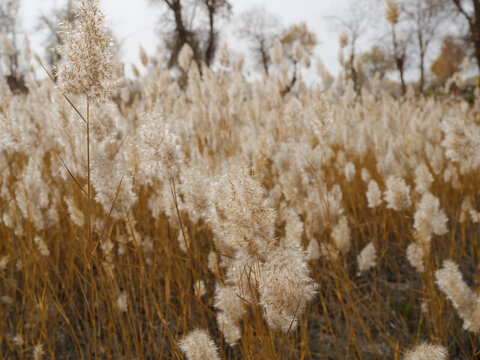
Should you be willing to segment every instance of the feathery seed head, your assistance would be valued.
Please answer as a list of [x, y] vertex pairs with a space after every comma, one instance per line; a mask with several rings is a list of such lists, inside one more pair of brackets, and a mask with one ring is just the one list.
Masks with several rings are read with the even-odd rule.
[[228, 245], [255, 258], [264, 259], [276, 242], [274, 235], [274, 229], [276, 214], [271, 200], [258, 180], [250, 175], [248, 169], [243, 166], [235, 165], [230, 168], [229, 172], [220, 179], [212, 195], [211, 201], [212, 205], [212, 214], [209, 220], [218, 236], [223, 238]]
[[367, 271], [376, 265], [377, 254], [376, 249], [372, 241], [369, 244], [365, 246], [357, 257], [357, 260], [360, 274], [361, 273]]
[[177, 137], [170, 129], [164, 118], [160, 114], [151, 112], [141, 114], [139, 120], [139, 125], [137, 129], [137, 147], [140, 156], [139, 161], [141, 169], [148, 178], [159, 178], [162, 180], [166, 180], [177, 177], [180, 164], [182, 163], [183, 157], [177, 143]]
[[370, 173], [367, 168], [362, 168], [361, 171], [361, 178], [365, 183], [369, 183], [372, 178]]
[[147, 67], [148, 65], [148, 57], [146, 53], [144, 48], [141, 45], [139, 48], [139, 55], [141, 62], [144, 67]]
[[190, 62], [193, 56], [193, 51], [189, 45], [189, 44], [185, 43], [181, 49], [178, 55], [178, 61], [180, 66], [184, 72], [188, 72], [188, 71], [190, 67]]
[[368, 207], [370, 208], [374, 208], [379, 206], [382, 202], [382, 194], [378, 185], [376, 181], [372, 179], [372, 180], [369, 181], [368, 186], [367, 192], [366, 194], [368, 202]]
[[333, 242], [336, 247], [342, 254], [346, 254], [350, 248], [351, 244], [351, 234], [350, 230], [346, 216], [341, 216], [339, 222], [333, 227], [331, 237], [332, 235]]
[[122, 312], [126, 312], [128, 309], [128, 301], [127, 294], [124, 292], [123, 292], [117, 297], [116, 304], [117, 308]]
[[424, 163], [421, 163], [415, 170], [415, 191], [421, 194], [425, 193], [430, 187], [433, 181], [433, 177], [428, 168]]
[[101, 101], [108, 97], [117, 86], [119, 82], [115, 79], [116, 65], [111, 51], [112, 40], [106, 33], [104, 22], [104, 16], [99, 9], [98, 0], [83, 0], [75, 8], [75, 18], [73, 26], [66, 22], [62, 23], [62, 30], [59, 35], [63, 44], [56, 49], [62, 61], [57, 65], [56, 73], [59, 79], [60, 87], [67, 93], [86, 96], [91, 101]]
[[441, 124], [442, 129], [445, 134], [445, 137], [441, 144], [446, 150], [445, 156], [455, 162], [460, 162], [463, 160], [469, 160], [474, 168], [477, 168], [480, 164], [480, 154], [478, 150], [480, 147], [480, 127], [473, 124], [472, 125], [468, 125], [458, 118], [446, 118]]
[[414, 348], [415, 349], [410, 350], [404, 355], [403, 360], [445, 360], [448, 354], [447, 350], [444, 346], [431, 344], [427, 342], [423, 342]]
[[480, 299], [470, 288], [465, 282], [457, 264], [450, 260], [443, 261], [443, 267], [435, 272], [436, 284], [452, 302], [458, 313], [464, 321], [464, 329], [477, 333], [480, 329]]
[[246, 312], [244, 300], [240, 296], [236, 290], [235, 286], [229, 286], [217, 284], [215, 290], [214, 308], [225, 313], [234, 323], [240, 320]]
[[399, 18], [400, 13], [398, 5], [396, 1], [397, 0], [384, 0], [384, 15], [386, 19], [389, 23], [393, 25], [397, 23]]
[[347, 182], [352, 182], [354, 179], [356, 172], [355, 165], [351, 162], [347, 162], [344, 168], [344, 172], [345, 176]]
[[48, 257], [50, 254], [50, 252], [46, 244], [42, 238], [38, 236], [37, 235], [34, 239], [34, 243], [36, 244], [38, 250], [42, 256]]
[[222, 311], [218, 311], [216, 316], [217, 324], [224, 337], [226, 342], [231, 346], [233, 346], [237, 344], [241, 337], [241, 333], [240, 328], [237, 323], [232, 320], [227, 314]]
[[312, 239], [311, 238], [307, 247], [307, 254], [306, 259], [309, 260], [317, 260], [319, 259], [321, 255], [320, 252], [320, 248], [317, 240], [313, 238]]
[[419, 273], [421, 273], [425, 271], [424, 262], [424, 252], [422, 246], [421, 246], [415, 242], [408, 245], [406, 254], [409, 262]]
[[448, 232], [447, 225], [448, 219], [443, 210], [440, 209], [440, 203], [438, 198], [437, 198], [429, 192], [425, 192], [422, 197], [414, 216], [414, 227], [417, 232], [426, 236], [433, 234], [439, 235], [443, 235]]
[[180, 349], [184, 352], [188, 360], [219, 360], [218, 350], [214, 342], [210, 337], [206, 331], [201, 329], [197, 329], [192, 331], [185, 336], [180, 340], [179, 345]]
[[386, 183], [387, 188], [384, 194], [385, 200], [387, 203], [387, 207], [394, 210], [399, 211], [407, 209], [411, 206], [410, 191], [410, 186], [407, 186], [404, 179], [394, 176], [390, 176]]
[[260, 302], [264, 311], [264, 316], [269, 326], [273, 329], [279, 329], [285, 332], [290, 328], [294, 330], [298, 324], [298, 319], [304, 311], [307, 305], [314, 297], [317, 292], [317, 285], [309, 276], [309, 270], [302, 247], [298, 244], [292, 244], [286, 247], [280, 246], [270, 254], [268, 259], [262, 266], [259, 274], [258, 285], [260, 297]]

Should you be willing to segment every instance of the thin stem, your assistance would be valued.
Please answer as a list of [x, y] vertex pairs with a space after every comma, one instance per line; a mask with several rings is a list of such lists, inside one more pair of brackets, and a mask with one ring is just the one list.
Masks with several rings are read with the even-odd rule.
[[87, 216], [88, 238], [89, 253], [91, 253], [92, 245], [91, 221], [91, 188], [90, 167], [90, 139], [89, 130], [90, 126], [89, 125], [90, 121], [89, 110], [89, 100], [87, 97], [87, 193], [88, 201]]
[[[71, 100], [64, 94], [66, 93], [62, 93], [63, 96], [76, 112], [85, 123], [86, 123], [86, 121], [82, 114], [80, 112], [75, 106]], [[45, 67], [41, 61], [37, 57], [37, 62], [38, 60], [40, 64], [51, 80], [55, 85], [57, 84], [55, 80], [51, 74]]]
[[96, 285], [95, 280], [95, 276], [93, 266], [93, 258], [91, 255], [92, 253], [93, 243], [91, 227], [91, 185], [90, 162], [90, 117], [89, 115], [90, 111], [89, 99], [87, 98], [86, 120], [87, 130], [87, 195], [88, 199], [87, 216], [88, 238], [88, 251], [87, 255], [92, 262], [90, 265], [90, 270], [91, 282], [90, 286], [91, 296], [91, 317], [93, 332], [94, 354], [96, 360], [97, 358], [97, 337], [96, 320], [95, 297], [95, 289]]
[[186, 249], [187, 255], [190, 261], [190, 265], [195, 288], [196, 286], [196, 276], [194, 268], [193, 259], [193, 255], [191, 251], [190, 245], [187, 240], [182, 220], [178, 207], [177, 197], [175, 185], [175, 182], [173, 178], [170, 178], [169, 183], [170, 181], [170, 187], [175, 207], [181, 231]]
[[99, 245], [103, 235], [104, 235], [107, 225], [112, 213], [116, 200], [117, 200], [121, 185], [123, 180], [123, 175], [118, 186], [117, 187], [116, 193], [106, 220], [104, 224], [103, 228], [98, 238], [91, 254], [89, 255], [93, 255], [95, 252], [98, 246]]

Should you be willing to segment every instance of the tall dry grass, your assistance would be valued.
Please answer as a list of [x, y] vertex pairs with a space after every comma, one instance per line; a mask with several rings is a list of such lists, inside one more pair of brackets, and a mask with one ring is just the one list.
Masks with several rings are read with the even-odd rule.
[[[327, 90], [300, 85], [295, 92], [283, 95], [289, 81], [287, 59], [277, 56], [276, 71], [257, 81], [246, 81], [241, 66], [222, 48], [219, 70], [198, 69], [186, 47], [180, 55], [186, 81], [183, 88], [161, 64], [155, 66], [142, 54], [149, 75], [131, 80], [111, 91], [117, 74], [106, 49], [91, 52], [92, 61], [78, 49], [88, 49], [90, 37], [75, 31], [89, 27], [101, 30], [100, 16], [88, 1], [79, 16], [86, 26], [64, 30], [71, 41], [87, 41], [84, 47], [63, 48], [65, 70], [56, 83], [27, 76], [29, 94], [12, 95], [4, 78], [0, 78], [0, 239], [0, 351], [4, 359], [170, 359], [174, 358], [281, 359], [441, 359], [474, 359], [479, 350], [478, 241], [479, 93], [472, 107], [458, 98], [417, 98], [411, 90], [405, 98], [395, 99], [375, 84], [356, 97], [350, 84]], [[88, 71], [109, 60], [96, 75]], [[84, 73], [95, 77], [83, 82]]]

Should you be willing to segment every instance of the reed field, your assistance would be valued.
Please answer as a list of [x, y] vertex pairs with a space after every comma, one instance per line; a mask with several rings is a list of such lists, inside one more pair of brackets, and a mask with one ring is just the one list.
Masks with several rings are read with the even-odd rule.
[[[147, 75], [126, 79], [113, 54], [96, 1], [87, 0], [77, 6], [75, 24], [62, 27], [63, 45], [56, 50], [62, 59], [56, 69], [45, 68], [26, 50], [22, 55], [26, 62], [46, 76], [26, 74], [27, 93], [12, 93], [5, 78], [0, 75], [0, 359], [390, 359], [476, 359], [480, 351], [480, 267], [479, 225], [480, 217], [480, 93], [477, 88], [471, 103], [456, 95], [420, 96], [410, 88], [404, 96], [395, 96], [382, 89], [379, 79], [357, 92], [349, 81], [330, 88], [304, 85], [302, 76], [311, 59], [301, 48], [285, 49], [277, 42], [272, 55], [275, 65], [267, 76], [246, 79], [240, 62], [224, 46], [217, 54], [218, 67], [213, 70], [196, 64], [187, 45], [180, 52], [181, 81], [162, 65], [140, 53]], [[299, 65], [296, 91], [287, 91], [291, 69], [287, 65], [287, 49]]]

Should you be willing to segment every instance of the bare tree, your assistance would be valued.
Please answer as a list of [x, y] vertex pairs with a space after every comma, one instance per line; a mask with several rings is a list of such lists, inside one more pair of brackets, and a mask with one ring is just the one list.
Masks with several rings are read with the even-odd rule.
[[208, 16], [209, 28], [207, 41], [205, 50], [204, 55], [204, 60], [208, 67], [213, 60], [217, 46], [218, 40], [218, 32], [215, 28], [215, 17], [222, 13], [227, 14], [231, 12], [231, 5], [228, 0], [201, 0], [202, 5], [204, 6], [207, 11]]
[[250, 47], [258, 61], [267, 75], [269, 72], [269, 67], [271, 63], [271, 58], [270, 54], [275, 40], [281, 37], [281, 29], [280, 20], [272, 14], [267, 13], [266, 8], [257, 6], [241, 14], [238, 32], [240, 37], [248, 41]]
[[395, 26], [392, 26], [392, 35], [393, 55], [396, 67], [399, 73], [401, 85], [402, 94], [406, 93], [405, 73], [407, 66], [408, 55], [411, 42], [411, 32], [405, 31], [397, 33]]
[[291, 91], [297, 80], [297, 74], [299, 70], [299, 63], [301, 59], [306, 56], [309, 57], [313, 54], [313, 51], [318, 41], [315, 33], [310, 30], [304, 22], [292, 25], [284, 31], [283, 35], [280, 40], [286, 57], [290, 60], [293, 65], [293, 73], [290, 82], [282, 92], [284, 95]]
[[180, 0], [151, 0], [152, 3], [160, 3], [165, 5], [168, 11], [165, 15], [170, 15], [169, 19], [173, 25], [173, 29], [168, 29], [167, 21], [162, 22], [162, 28], [161, 35], [163, 38], [165, 45], [169, 52], [168, 59], [168, 67], [172, 67], [178, 64], [178, 55], [180, 51], [185, 44], [189, 45], [193, 52], [193, 59], [200, 64], [201, 58], [200, 41], [198, 36], [195, 31], [191, 28], [191, 24], [185, 18], [185, 14], [184, 1]]
[[[231, 6], [228, 0], [150, 0], [154, 3], [161, 3], [165, 5], [171, 17], [173, 27], [172, 31], [168, 30], [162, 32], [163, 37], [166, 47], [170, 52], [167, 66], [171, 67], [178, 64], [178, 55], [180, 51], [185, 44], [189, 45], [193, 52], [193, 59], [198, 63], [204, 61], [209, 67], [213, 61], [218, 42], [218, 32], [215, 27], [218, 16], [222, 15], [229, 14], [231, 10]], [[208, 18], [208, 30], [204, 31], [200, 28], [195, 28], [194, 23], [199, 21], [197, 11], [199, 7], [205, 10]], [[203, 33], [208, 35], [202, 38]]]
[[386, 19], [391, 26], [390, 30], [392, 41], [392, 54], [400, 77], [402, 94], [406, 94], [406, 88], [404, 76], [407, 56], [407, 50], [410, 38], [410, 31], [397, 32], [400, 14], [400, 9], [396, 0], [384, 0], [385, 9], [384, 14]]
[[440, 37], [440, 27], [449, 15], [447, 3], [445, 1], [433, 0], [404, 0], [401, 5], [401, 10], [406, 16], [406, 20], [411, 26], [410, 28], [416, 40], [418, 49], [420, 77], [419, 86], [421, 92], [423, 92], [425, 81], [425, 58], [431, 44], [434, 40]]
[[8, 72], [7, 78], [12, 79], [18, 79], [19, 65], [19, 58], [18, 41], [17, 37], [19, 32], [19, 14], [20, 4], [19, 0], [2, 0], [0, 3], [0, 34], [4, 39], [4, 44], [2, 54], [8, 61]]
[[455, 7], [458, 13], [464, 17], [468, 24], [469, 30], [469, 34], [468, 39], [474, 50], [474, 54], [477, 61], [478, 66], [480, 69], [480, 0], [450, 0]]
[[347, 57], [347, 67], [350, 72], [351, 78], [354, 84], [354, 89], [358, 92], [359, 86], [358, 75], [355, 66], [355, 62], [357, 54], [359, 41], [367, 32], [371, 19], [371, 8], [368, 1], [361, 0], [363, 1], [355, 1], [355, 6], [352, 5], [342, 11], [340, 16], [333, 16], [327, 17], [327, 21], [331, 22], [335, 30], [340, 31], [345, 34], [347, 41], [344, 48], [349, 53]]
[[365, 52], [360, 55], [361, 70], [365, 79], [362, 79], [365, 83], [367, 79], [372, 79], [377, 73], [381, 80], [383, 79], [387, 72], [393, 68], [393, 64], [387, 50], [379, 45], [373, 45], [369, 50]]

